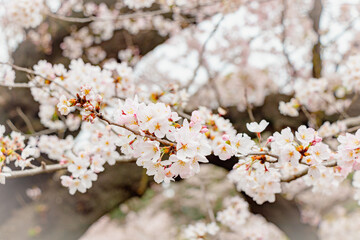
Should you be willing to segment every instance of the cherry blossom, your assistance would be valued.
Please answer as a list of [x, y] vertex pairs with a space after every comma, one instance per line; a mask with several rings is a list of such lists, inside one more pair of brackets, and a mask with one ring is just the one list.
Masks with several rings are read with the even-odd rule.
[[259, 123], [254, 122], [250, 123], [247, 123], [246, 125], [247, 129], [251, 132], [260, 133], [265, 130], [265, 129], [268, 125], [269, 123], [265, 120], [263, 120]]

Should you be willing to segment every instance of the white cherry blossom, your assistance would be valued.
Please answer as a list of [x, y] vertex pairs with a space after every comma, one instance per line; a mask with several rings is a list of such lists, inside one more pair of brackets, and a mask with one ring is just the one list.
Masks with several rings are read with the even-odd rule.
[[247, 123], [246, 125], [247, 129], [251, 132], [258, 133], [260, 133], [265, 130], [265, 129], [268, 125], [270, 123], [265, 120], [263, 120], [259, 123], [255, 122]]

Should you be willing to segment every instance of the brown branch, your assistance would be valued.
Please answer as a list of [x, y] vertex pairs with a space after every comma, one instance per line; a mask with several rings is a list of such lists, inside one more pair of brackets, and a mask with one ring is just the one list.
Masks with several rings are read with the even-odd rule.
[[34, 86], [31, 86], [27, 83], [15, 83], [11, 85], [7, 84], [0, 83], [1, 88], [2, 87], [6, 87], [10, 89], [13, 88], [30, 88]]
[[[41, 174], [54, 172], [59, 170], [66, 169], [68, 165], [69, 164], [57, 164], [47, 165], [43, 162], [42, 161], [41, 166], [37, 167], [35, 166], [31, 166], [32, 168], [30, 169], [13, 171], [9, 172], [10, 176], [6, 176], [6, 179], [10, 179], [24, 177], [33, 176]], [[122, 157], [116, 161], [119, 163], [121, 163], [134, 162], [136, 159], [124, 156], [120, 156]]]
[[18, 178], [23, 177], [32, 176], [45, 173], [48, 173], [64, 169], [67, 167], [67, 164], [55, 164], [51, 165], [42, 165], [42, 166], [31, 169], [14, 171], [10, 172], [11, 175], [5, 178], [7, 179]]
[[283, 178], [282, 177], [281, 182], [288, 182], [288, 183], [292, 181], [302, 177], [306, 175], [308, 173], [308, 169], [308, 168], [301, 171], [296, 174], [293, 175], [286, 178]]
[[321, 48], [321, 44], [320, 25], [320, 20], [323, 9], [322, 1], [320, 0], [315, 0], [314, 2], [314, 6], [309, 15], [313, 22], [313, 29], [314, 31], [317, 35], [317, 41], [315, 45], [313, 47], [312, 51], [313, 57], [312, 55], [313, 73], [313, 77], [316, 78], [320, 78], [321, 76], [322, 69]]

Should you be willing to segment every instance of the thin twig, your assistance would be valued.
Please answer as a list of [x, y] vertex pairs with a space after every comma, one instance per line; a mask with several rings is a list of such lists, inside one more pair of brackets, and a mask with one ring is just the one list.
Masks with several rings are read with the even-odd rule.
[[171, 107], [171, 108], [173, 111], [178, 113], [178, 115], [189, 120], [191, 119], [191, 116], [183, 111], [184, 110], [178, 109], [173, 108], [175, 107]]
[[6, 122], [8, 126], [9, 126], [11, 130], [17, 132], [21, 132], [12, 122], [10, 119], [7, 119]]
[[355, 126], [351, 128], [349, 128], [345, 131], [348, 132], [350, 133], [351, 132], [358, 131], [356, 130], [360, 129], [360, 126]]
[[256, 121], [253, 114], [252, 109], [252, 107], [248, 100], [247, 92], [247, 88], [246, 87], [244, 93], [245, 97], [244, 95], [245, 98], [247, 109], [248, 114], [251, 121], [251, 122], [255, 122]]
[[0, 64], [8, 65], [12, 67], [14, 69], [18, 71], [28, 73], [28, 74], [38, 76], [52, 83], [53, 83], [61, 88], [66, 92], [72, 96], [74, 97], [75, 95], [70, 91], [62, 85], [56, 82], [52, 79], [50, 79], [47, 77], [37, 73], [34, 71], [30, 69], [22, 67], [12, 64], [8, 62], [0, 62]]
[[308, 111], [305, 107], [301, 105], [301, 107], [300, 107], [303, 112], [313, 126], [315, 128], [317, 128], [318, 127], [316, 122]]
[[351, 20], [347, 26], [342, 32], [337, 35], [332, 39], [324, 46], [323, 47], [325, 48], [330, 46], [334, 43], [340, 38], [349, 30], [354, 26], [356, 22], [360, 17], [360, 15], [356, 17]]
[[344, 111], [340, 111], [342, 110], [337, 109], [336, 105], [334, 105], [325, 98], [320, 95], [322, 94], [318, 94], [318, 95], [325, 103], [329, 105], [329, 107], [331, 107], [340, 115], [344, 118], [349, 118], [349, 115]]
[[210, 40], [214, 35], [218, 29], [220, 25], [224, 18], [224, 14], [219, 21], [217, 23], [214, 28], [209, 35], [202, 46], [202, 47], [199, 53], [199, 59], [198, 64], [193, 73], [193, 75], [190, 81], [186, 84], [185, 88], [189, 88], [193, 83], [194, 82], [200, 68], [203, 63], [203, 56], [206, 50], [207, 45]]
[[17, 107], [16, 110], [19, 115], [23, 120], [25, 123], [27, 127], [30, 132], [31, 133], [35, 133], [35, 130], [30, 120], [26, 115], [21, 109], [22, 108]]
[[209, 87], [210, 85], [215, 94], [215, 97], [217, 101], [219, 107], [222, 107], [223, 105], [221, 99], [221, 95], [219, 90], [216, 84], [215, 79], [216, 79], [218, 74], [212, 75], [208, 66], [206, 65], [204, 65], [206, 71], [207, 71], [209, 78]]

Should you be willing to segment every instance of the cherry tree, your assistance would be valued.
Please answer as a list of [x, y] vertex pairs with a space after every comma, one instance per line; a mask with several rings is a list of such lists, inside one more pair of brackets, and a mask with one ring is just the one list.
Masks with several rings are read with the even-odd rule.
[[[6, 126], [0, 124], [0, 183], [5, 184], [12, 179], [57, 171], [61, 171], [60, 182], [72, 195], [85, 193], [97, 183], [98, 176], [106, 173], [105, 166], [132, 161], [158, 184], [167, 185], [199, 175], [203, 164], [213, 164], [230, 170], [227, 176], [239, 193], [237, 196], [224, 196], [223, 208], [215, 212], [213, 203], [206, 201], [209, 217], [184, 227], [181, 236], [185, 239], [234, 239], [239, 236], [243, 239], [280, 239], [284, 234], [263, 218], [250, 212], [248, 203], [240, 195], [245, 195], [257, 204], [272, 203], [280, 196], [299, 202], [302, 221], [318, 228], [318, 234], [321, 239], [337, 239], [343, 235], [343, 226], [351, 226], [345, 239], [355, 239], [359, 232], [354, 223], [360, 221], [357, 207], [347, 212], [341, 204], [352, 199], [360, 203], [360, 118], [357, 107], [360, 88], [360, 57], [358, 46], [360, 3], [356, 1], [314, 0], [144, 0], [102, 1], [65, 0], [59, 1], [31, 0], [1, 1], [0, 22], [3, 46], [0, 67], [0, 86], [8, 91], [23, 88], [27, 89], [38, 104], [38, 118], [42, 125], [42, 130], [35, 130], [30, 118], [19, 109], [18, 114], [27, 126], [27, 132], [21, 131], [9, 119]], [[36, 65], [20, 66], [14, 60], [14, 53], [26, 42], [50, 58], [37, 60]], [[146, 40], [140, 41], [144, 32], [153, 32], [153, 49], [145, 53]], [[324, 212], [324, 205], [339, 217], [333, 223]], [[121, 35], [126, 47], [120, 50], [114, 42]], [[26, 74], [26, 81], [21, 81], [16, 77]], [[60, 56], [51, 59], [58, 51]], [[67, 30], [64, 35], [61, 25]]]

